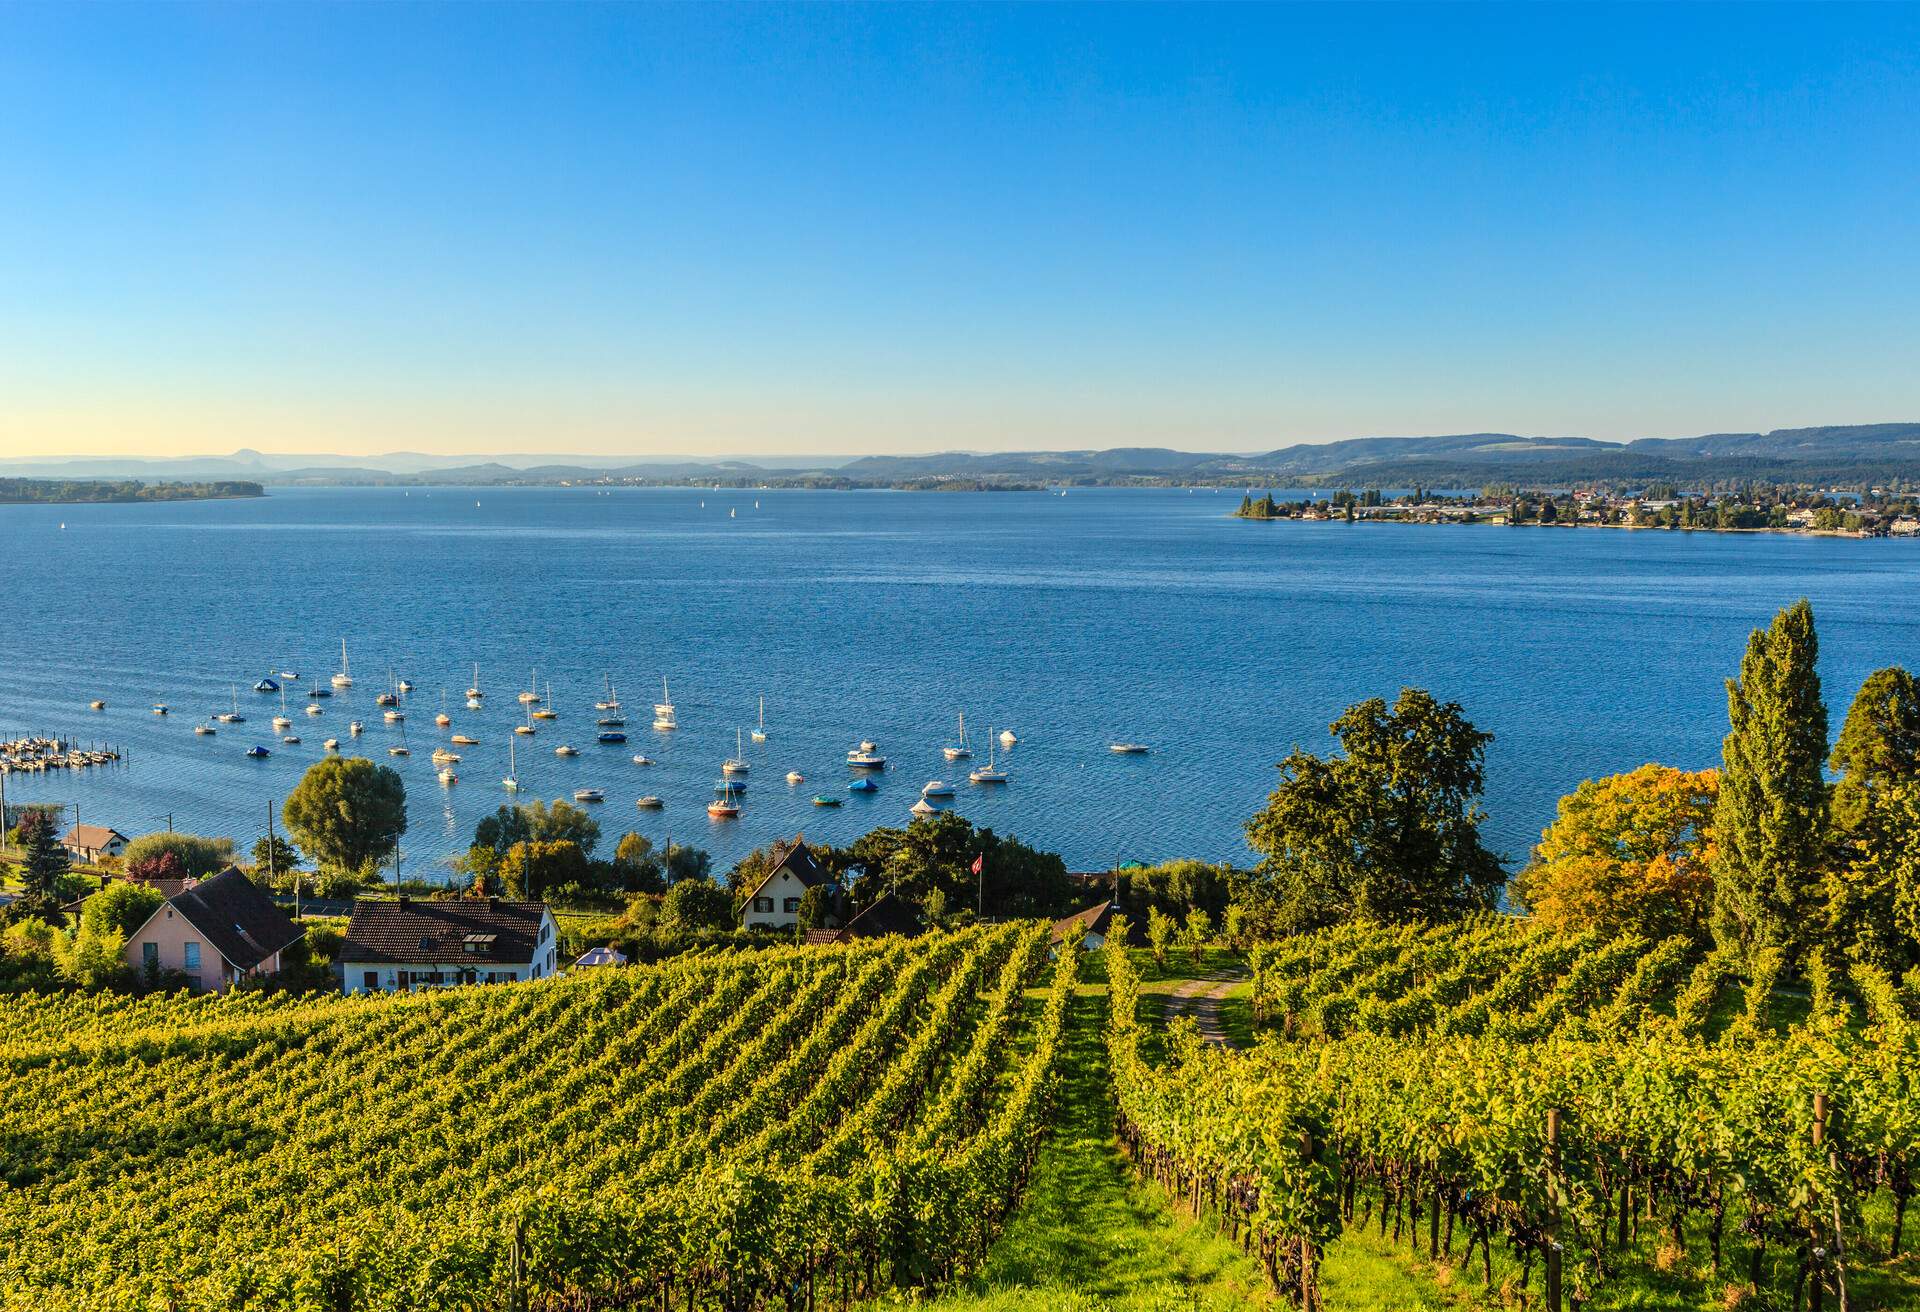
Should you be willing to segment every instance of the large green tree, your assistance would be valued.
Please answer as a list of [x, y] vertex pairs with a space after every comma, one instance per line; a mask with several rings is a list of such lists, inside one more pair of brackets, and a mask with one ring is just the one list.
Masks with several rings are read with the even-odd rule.
[[1298, 929], [1355, 918], [1388, 921], [1448, 918], [1493, 906], [1506, 877], [1500, 862], [1480, 841], [1484, 751], [1492, 736], [1473, 727], [1456, 703], [1440, 703], [1422, 689], [1406, 688], [1391, 707], [1378, 697], [1352, 706], [1329, 726], [1344, 752], [1324, 759], [1298, 749], [1281, 762], [1282, 782], [1247, 826], [1249, 843], [1263, 858], [1258, 871], [1269, 884], [1279, 926]]
[[1841, 837], [1852, 835], [1867, 818], [1875, 794], [1892, 784], [1920, 776], [1920, 686], [1909, 671], [1897, 666], [1874, 671], [1864, 682], [1847, 713], [1828, 765], [1839, 776], [1831, 795], [1832, 827]]
[[328, 757], [311, 766], [283, 805], [282, 818], [299, 846], [324, 866], [350, 872], [381, 863], [393, 854], [407, 826], [405, 785], [393, 769], [362, 758]]
[[[828, 862], [837, 868], [858, 868], [862, 873], [852, 892], [862, 908], [890, 891], [930, 913], [936, 908], [958, 910], [982, 905], [989, 916], [1056, 916], [1073, 909], [1075, 898], [1062, 861], [1056, 854], [1040, 851], [1012, 837], [1003, 838], [951, 811], [915, 820], [904, 829], [878, 828], [856, 840], [844, 858]], [[983, 865], [979, 876], [971, 870], [977, 857]]]
[[23, 816], [18, 827], [19, 843], [24, 850], [19, 872], [22, 890], [22, 911], [48, 911], [58, 906], [62, 887], [70, 872], [69, 855], [58, 839], [53, 818], [46, 811], [32, 810]]
[[1803, 599], [1778, 614], [1767, 629], [1753, 632], [1737, 678], [1727, 682], [1730, 729], [1723, 743], [1723, 763], [1713, 824], [1715, 889], [1712, 928], [1718, 945], [1750, 963], [1760, 952], [1777, 948], [1792, 965], [1814, 932], [1827, 838], [1828, 796], [1821, 766], [1827, 754], [1827, 719], [1816, 666], [1818, 646], [1811, 606]]

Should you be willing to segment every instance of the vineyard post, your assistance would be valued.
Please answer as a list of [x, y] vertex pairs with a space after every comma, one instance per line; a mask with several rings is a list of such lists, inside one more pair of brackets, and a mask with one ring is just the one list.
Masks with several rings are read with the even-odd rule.
[[1561, 1114], [1559, 1108], [1549, 1108], [1546, 1114], [1547, 1220], [1545, 1275], [1547, 1312], [1562, 1312], [1562, 1247], [1560, 1241], [1560, 1210], [1559, 1199]]

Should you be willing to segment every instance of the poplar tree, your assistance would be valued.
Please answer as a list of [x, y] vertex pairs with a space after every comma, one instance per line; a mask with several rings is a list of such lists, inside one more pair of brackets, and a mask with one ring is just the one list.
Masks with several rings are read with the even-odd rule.
[[1874, 671], [1865, 681], [1853, 701], [1835, 745], [1829, 765], [1840, 777], [1832, 793], [1832, 820], [1837, 835], [1852, 836], [1864, 823], [1875, 795], [1891, 785], [1920, 776], [1920, 686], [1909, 671], [1897, 666]]
[[1913, 919], [1920, 911], [1914, 880], [1920, 869], [1920, 733], [1920, 685], [1904, 668], [1891, 667], [1871, 673], [1854, 699], [1828, 765], [1840, 777], [1832, 792], [1833, 853], [1824, 891], [1827, 936], [1848, 956], [1899, 974], [1916, 959]]
[[1817, 640], [1811, 607], [1804, 598], [1777, 615], [1768, 629], [1752, 633], [1738, 678], [1727, 682], [1730, 730], [1723, 743], [1723, 764], [1713, 827], [1716, 846], [1713, 932], [1718, 945], [1750, 963], [1759, 952], [1780, 948], [1792, 962], [1812, 932], [1822, 876], [1828, 804], [1822, 766], [1827, 747], [1827, 718], [1816, 668]]

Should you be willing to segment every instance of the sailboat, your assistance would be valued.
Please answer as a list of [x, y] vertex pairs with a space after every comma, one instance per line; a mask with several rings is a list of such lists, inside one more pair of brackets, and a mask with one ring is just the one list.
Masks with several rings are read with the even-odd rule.
[[451, 718], [446, 709], [446, 694], [443, 688], [442, 697], [442, 708], [435, 718], [436, 725], [440, 727], [448, 727], [451, 723]]
[[729, 775], [747, 775], [750, 771], [750, 767], [744, 758], [744, 753], [740, 730], [736, 728], [736, 753], [733, 757], [723, 762], [722, 767], [723, 773]]
[[755, 742], [764, 742], [768, 739], [765, 727], [764, 702], [763, 694], [759, 699], [759, 720], [756, 728], [751, 735]]
[[349, 669], [346, 641], [343, 636], [342, 643], [342, 658], [340, 670], [333, 675], [330, 682], [334, 687], [343, 688], [350, 687], [354, 684]]
[[551, 686], [549, 681], [544, 702], [539, 709], [531, 712], [532, 718], [539, 719], [557, 719], [557, 713], [552, 706]]
[[532, 716], [531, 703], [528, 703], [528, 711], [526, 723], [514, 727], [514, 733], [520, 735], [531, 735], [535, 733], [535, 728], [532, 723]]
[[728, 782], [720, 796], [709, 802], [706, 809], [710, 817], [716, 819], [728, 819], [737, 818], [740, 813], [740, 808], [734, 797], [732, 785]]
[[473, 682], [466, 691], [466, 697], [472, 702], [481, 700], [484, 695], [479, 685], [478, 666], [476, 662], [473, 667]]
[[231, 695], [232, 699], [230, 712], [217, 715], [213, 718], [217, 721], [230, 724], [244, 722], [246, 717], [237, 711], [237, 686], [232, 689]]
[[958, 718], [958, 742], [943, 748], [943, 754], [946, 760], [953, 761], [967, 759], [973, 755], [967, 737], [963, 711]]
[[977, 768], [970, 772], [969, 781], [974, 784], [1004, 784], [1009, 781], [1006, 772], [995, 767], [994, 756], [994, 742], [991, 726], [989, 732], [990, 759], [986, 766]]
[[609, 672], [605, 677], [605, 698], [595, 704], [595, 709], [599, 711], [616, 711], [621, 709], [621, 703], [617, 698], [611, 684]]
[[530, 675], [529, 689], [518, 694], [518, 699], [521, 703], [528, 704], [537, 703], [540, 699], [538, 694], [537, 667]]
[[662, 701], [654, 706], [654, 718], [652, 726], [655, 730], [666, 731], [678, 729], [675, 707], [671, 701], [668, 689], [667, 680], [663, 677]]
[[510, 761], [508, 773], [502, 782], [505, 789], [510, 792], [518, 791], [519, 787], [517, 776], [517, 765], [513, 741], [510, 738], [509, 743]]
[[277, 730], [284, 731], [290, 727], [292, 722], [287, 714], [284, 687], [280, 688], [281, 702], [280, 712], [271, 721], [272, 726]]

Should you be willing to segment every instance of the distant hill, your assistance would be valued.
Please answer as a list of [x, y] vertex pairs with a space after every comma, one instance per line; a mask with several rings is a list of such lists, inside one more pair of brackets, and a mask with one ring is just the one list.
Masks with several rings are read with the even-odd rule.
[[1647, 482], [1672, 480], [1695, 484], [1747, 480], [1824, 483], [1920, 482], [1920, 423], [1884, 423], [1611, 442], [1576, 436], [1532, 436], [1496, 432], [1427, 436], [1384, 436], [1295, 444], [1260, 453], [1205, 453], [1150, 447], [985, 453], [958, 451], [929, 454], [747, 461], [521, 455], [487, 458], [400, 453], [368, 459], [323, 455], [266, 455], [246, 448], [227, 456], [156, 460], [0, 460], [0, 476], [163, 482], [232, 479], [282, 485], [482, 485], [605, 482], [671, 484], [705, 483], [840, 487], [995, 487], [1074, 483], [1087, 485], [1161, 483], [1480, 486], [1489, 483]]

